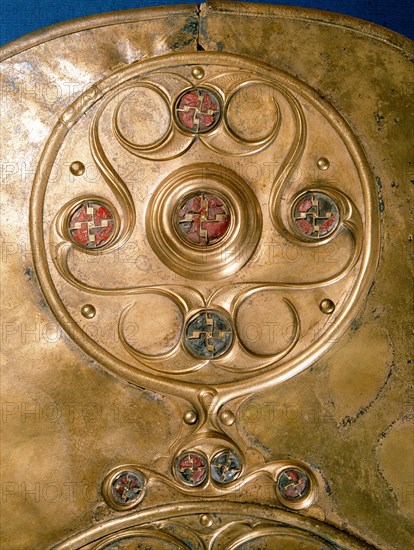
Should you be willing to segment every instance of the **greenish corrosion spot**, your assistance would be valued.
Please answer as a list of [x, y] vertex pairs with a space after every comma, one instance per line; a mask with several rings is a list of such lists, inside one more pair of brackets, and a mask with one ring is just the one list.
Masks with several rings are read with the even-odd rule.
[[182, 28], [168, 37], [168, 45], [170, 49], [175, 50], [180, 50], [192, 43], [197, 41], [199, 25], [198, 20], [193, 17], [189, 17], [186, 21]]
[[196, 19], [189, 18], [189, 19], [182, 29], [183, 32], [186, 32], [194, 36], [196, 36], [198, 32], [198, 20]]

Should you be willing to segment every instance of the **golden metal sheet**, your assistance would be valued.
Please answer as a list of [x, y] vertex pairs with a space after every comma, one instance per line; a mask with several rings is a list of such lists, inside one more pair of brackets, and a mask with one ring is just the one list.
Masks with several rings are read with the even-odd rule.
[[411, 41], [373, 25], [342, 16], [297, 8], [214, 2], [208, 4], [119, 12], [61, 24], [15, 42], [2, 49], [2, 336], [2, 548], [116, 549], [145, 548], [241, 549], [280, 548], [406, 549], [412, 538], [413, 501], [412, 364], [409, 346], [412, 306], [413, 50]]

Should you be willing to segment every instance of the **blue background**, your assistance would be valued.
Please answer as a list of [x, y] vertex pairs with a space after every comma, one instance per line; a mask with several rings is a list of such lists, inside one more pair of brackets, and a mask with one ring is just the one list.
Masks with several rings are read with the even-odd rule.
[[[0, 0], [1, 31], [0, 36], [1, 44], [6, 43], [34, 30], [59, 22], [87, 15], [109, 11], [139, 7], [173, 4], [196, 3], [191, 0], [183, 0], [179, 1], [169, 0], [89, 0], [78, 2], [71, 0]], [[414, 39], [414, 0], [351, 0], [347, 1], [335, 0], [304, 1], [298, 0], [280, 2], [268, 0], [267, 3], [275, 3], [316, 8], [342, 13], [370, 21], [388, 28]], [[267, 0], [262, 0], [263, 4]]]

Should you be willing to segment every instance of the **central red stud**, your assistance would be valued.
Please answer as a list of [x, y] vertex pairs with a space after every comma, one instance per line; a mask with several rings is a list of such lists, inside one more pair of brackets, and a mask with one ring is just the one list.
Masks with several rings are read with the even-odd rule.
[[176, 223], [182, 236], [191, 243], [203, 246], [208, 246], [214, 244], [224, 237], [228, 230], [231, 219], [229, 209], [224, 200], [216, 195], [208, 193], [199, 193], [191, 196], [185, 201], [177, 211]]

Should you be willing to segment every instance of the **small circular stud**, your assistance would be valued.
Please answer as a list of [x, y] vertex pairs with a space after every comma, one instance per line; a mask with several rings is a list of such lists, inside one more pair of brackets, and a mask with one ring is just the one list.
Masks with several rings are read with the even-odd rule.
[[83, 200], [74, 207], [67, 218], [66, 225], [68, 235], [73, 242], [79, 247], [83, 249], [94, 249], [101, 248], [114, 238], [116, 227], [116, 219], [110, 206], [105, 201], [91, 200]]
[[184, 413], [183, 418], [185, 423], [191, 425], [192, 425], [196, 423], [198, 419], [198, 417], [195, 411], [192, 410], [188, 410]]
[[200, 453], [188, 451], [183, 453], [176, 459], [175, 466], [175, 472], [177, 477], [183, 484], [194, 487], [201, 485], [207, 477], [208, 471], [207, 459]]
[[85, 318], [90, 319], [94, 318], [96, 314], [96, 308], [91, 304], [84, 304], [81, 309], [81, 313]]
[[210, 468], [211, 476], [217, 483], [224, 484], [230, 483], [235, 480], [240, 476], [242, 469], [241, 458], [228, 448], [216, 454], [212, 459]]
[[118, 507], [122, 507], [129, 508], [134, 505], [139, 503], [142, 499], [144, 495], [145, 480], [139, 472], [131, 471], [123, 471], [114, 478], [111, 484], [111, 494], [110, 496]]
[[335, 309], [335, 305], [333, 301], [329, 299], [325, 299], [321, 301], [320, 306], [319, 306], [322, 313], [327, 314], [331, 314], [333, 313]]
[[70, 168], [69, 168], [71, 173], [76, 176], [80, 176], [84, 174], [85, 170], [85, 166], [82, 162], [78, 161], [75, 161], [71, 163]]
[[199, 312], [187, 322], [184, 343], [187, 350], [194, 356], [201, 359], [214, 359], [223, 355], [230, 349], [233, 341], [233, 330], [229, 318], [221, 312], [214, 310], [204, 310]]
[[204, 69], [201, 67], [198, 66], [193, 68], [191, 73], [194, 78], [198, 80], [200, 80], [204, 77], [205, 73]]
[[228, 410], [224, 410], [226, 411], [222, 411], [220, 415], [220, 419], [223, 424], [227, 426], [231, 426], [235, 421], [235, 416], [233, 412]]
[[210, 527], [212, 526], [214, 521], [212, 515], [210, 514], [202, 514], [199, 519], [200, 524], [204, 527]]
[[212, 193], [206, 192], [197, 192], [185, 198], [176, 211], [176, 226], [180, 235], [188, 243], [195, 245], [204, 247], [214, 245], [224, 237], [228, 231], [231, 224], [231, 216], [229, 206], [224, 199]]
[[220, 98], [215, 91], [209, 89], [198, 87], [185, 90], [177, 99], [174, 109], [176, 121], [181, 129], [192, 134], [198, 134], [211, 131], [217, 126], [220, 121], [222, 110]]
[[330, 163], [328, 159], [324, 157], [322, 157], [318, 159], [317, 163], [317, 167], [321, 170], [325, 171], [326, 170], [330, 167]]
[[301, 194], [297, 199], [292, 208], [292, 216], [296, 231], [307, 240], [320, 240], [332, 235], [339, 225], [340, 221], [340, 213], [339, 208], [334, 199], [324, 193], [316, 191], [310, 191]]
[[306, 501], [311, 491], [311, 482], [308, 474], [303, 469], [294, 467], [287, 467], [282, 470], [277, 477], [276, 486], [276, 490], [279, 497], [287, 505]]

